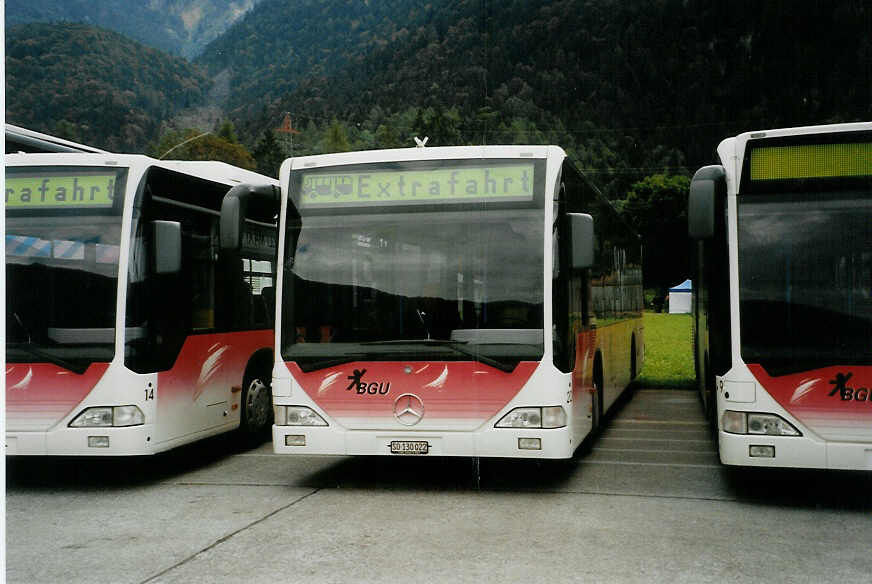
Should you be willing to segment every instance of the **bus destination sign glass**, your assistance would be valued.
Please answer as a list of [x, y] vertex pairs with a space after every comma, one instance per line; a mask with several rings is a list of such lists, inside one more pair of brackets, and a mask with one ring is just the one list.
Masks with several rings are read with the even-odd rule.
[[751, 151], [750, 170], [750, 181], [848, 178], [872, 177], [872, 143], [836, 143], [781, 146], [768, 146], [755, 148]]
[[327, 208], [331, 207], [403, 204], [420, 204], [476, 202], [523, 202], [532, 200], [534, 187], [534, 164], [532, 163], [450, 167], [422, 170], [401, 169], [389, 170], [378, 169], [346, 172], [303, 172], [300, 201], [301, 208]]
[[117, 172], [102, 174], [79, 174], [75, 175], [55, 174], [23, 177], [7, 176], [5, 183], [5, 204], [7, 209], [50, 209], [73, 208], [111, 208], [114, 202]]

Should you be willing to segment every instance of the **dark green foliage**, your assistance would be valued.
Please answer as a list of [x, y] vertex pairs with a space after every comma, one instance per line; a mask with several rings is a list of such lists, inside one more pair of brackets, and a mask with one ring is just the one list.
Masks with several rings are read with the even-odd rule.
[[256, 171], [260, 173], [274, 178], [278, 178], [279, 170], [282, 163], [286, 156], [283, 148], [276, 136], [274, 130], [266, 130], [254, 149], [252, 154], [256, 162]]
[[334, 118], [328, 128], [325, 137], [325, 148], [327, 152], [344, 152], [349, 150], [350, 148], [349, 142], [344, 127]]
[[[454, 143], [551, 142], [562, 145], [611, 197], [622, 197], [632, 182], [657, 171], [686, 173], [713, 160], [714, 148], [721, 138], [751, 129], [864, 119], [872, 102], [870, 8], [856, 0], [711, 3], [700, 0], [574, 0], [482, 2], [478, 0], [434, 0], [427, 2], [335, 0], [331, 2], [266, 0], [246, 19], [206, 50], [202, 61], [215, 68], [230, 67], [238, 77], [231, 105], [243, 136], [257, 136], [284, 111], [292, 111], [297, 119], [325, 124], [335, 116], [349, 126], [364, 123], [375, 105], [384, 115], [379, 125], [409, 108], [453, 110], [458, 116], [449, 135]], [[433, 131], [432, 143], [444, 143], [424, 116], [410, 127], [393, 128], [402, 143], [417, 133]]]
[[[421, 2], [404, 0], [264, 0], [224, 35], [210, 44], [197, 61], [214, 73], [229, 68], [233, 74], [233, 91], [228, 105], [235, 119], [249, 119], [259, 114], [262, 106], [284, 98], [304, 81], [317, 79], [330, 86], [355, 86], [365, 81], [363, 69], [347, 65], [362, 64], [366, 56], [376, 47], [387, 46], [399, 42], [409, 34], [407, 28], [432, 13], [432, 6]], [[334, 111], [323, 117], [327, 121], [339, 112]], [[296, 108], [284, 109], [296, 113]], [[332, 77], [341, 72], [341, 77]]]
[[[670, 210], [652, 203], [643, 192], [659, 175], [688, 177], [697, 167], [715, 162], [715, 147], [722, 138], [748, 130], [868, 119], [872, 95], [872, 7], [856, 0], [793, 0], [714, 2], [699, 0], [302, 0], [265, 0], [208, 47], [198, 62], [214, 74], [229, 70], [232, 81], [224, 115], [232, 121], [240, 142], [254, 148], [262, 172], [275, 175], [282, 157], [322, 152], [414, 146], [413, 137], [429, 137], [428, 145], [522, 143], [561, 145], [580, 168], [649, 238], [646, 275], [652, 283], [674, 284], [686, 275], [686, 256], [680, 240], [683, 196], [669, 198]], [[202, 77], [183, 71], [160, 78], [167, 86], [128, 81], [157, 58], [134, 61], [118, 56], [85, 57], [88, 41], [76, 52], [59, 50], [80, 34], [15, 36], [14, 28], [7, 39], [7, 96], [11, 121], [51, 132], [112, 149], [114, 144], [142, 144], [141, 136], [155, 140], [158, 120], [202, 95]], [[299, 134], [275, 133], [288, 111]], [[651, 249], [669, 250], [670, 263], [655, 268]], [[166, 95], [154, 101], [155, 86]], [[44, 73], [53, 84], [43, 90]], [[72, 74], [86, 68], [81, 81]]]
[[235, 29], [208, 49], [202, 60], [214, 67], [232, 69], [237, 75], [239, 92], [230, 99], [243, 138], [258, 135], [288, 110], [309, 129], [298, 140], [297, 154], [331, 151], [331, 142], [323, 138], [324, 129], [334, 117], [344, 125], [351, 149], [411, 146], [413, 136], [430, 136], [430, 145], [477, 143], [554, 143], [564, 147], [583, 172], [613, 200], [629, 199], [623, 209], [647, 238], [646, 276], [652, 284], [668, 286], [687, 276], [687, 251], [684, 221], [686, 189], [664, 184], [670, 196], [656, 205], [641, 192], [655, 179], [640, 180], [654, 174], [690, 176], [697, 167], [715, 162], [715, 147], [724, 137], [756, 129], [868, 119], [872, 96], [872, 9], [857, 0], [816, 1], [812, 0], [719, 3], [700, 0], [572, 0], [483, 2], [479, 0], [432, 0], [426, 3], [393, 2], [265, 0], [237, 29], [247, 31], [235, 39]]
[[204, 75], [188, 62], [132, 42], [116, 33], [78, 24], [32, 24], [15, 27], [7, 31], [6, 58], [6, 118], [9, 122], [113, 151], [140, 151], [155, 138], [161, 122], [179, 109], [201, 102], [208, 82]]
[[5, 0], [6, 25], [12, 26], [37, 22], [48, 23], [68, 22], [73, 23], [83, 23], [113, 30], [149, 46], [177, 55], [191, 57], [200, 53], [207, 43], [215, 39], [246, 10], [252, 7], [258, 0], [163, 0], [136, 1], [131, 0]]
[[232, 165], [251, 170], [256, 169], [256, 163], [254, 158], [244, 146], [228, 139], [228, 128], [232, 132], [232, 125], [225, 123], [221, 128], [218, 133], [204, 132], [194, 129], [169, 132], [150, 148], [149, 154], [155, 158], [177, 160], [221, 161]]
[[216, 133], [218, 137], [219, 137], [232, 144], [238, 143], [238, 139], [236, 135], [235, 129], [232, 122], [228, 120], [224, 120], [220, 125]]
[[645, 252], [643, 258], [643, 279], [647, 286], [665, 288], [687, 278], [690, 273], [687, 253], [690, 245], [687, 233], [687, 198], [690, 182], [688, 176], [656, 174], [632, 184], [625, 200], [618, 202], [619, 211], [642, 237]]

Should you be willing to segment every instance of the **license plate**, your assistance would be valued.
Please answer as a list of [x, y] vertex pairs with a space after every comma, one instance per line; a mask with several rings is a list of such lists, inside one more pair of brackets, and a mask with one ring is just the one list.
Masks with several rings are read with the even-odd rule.
[[421, 455], [427, 454], [429, 449], [429, 443], [425, 441], [392, 441], [390, 444], [390, 450], [392, 454], [398, 454]]

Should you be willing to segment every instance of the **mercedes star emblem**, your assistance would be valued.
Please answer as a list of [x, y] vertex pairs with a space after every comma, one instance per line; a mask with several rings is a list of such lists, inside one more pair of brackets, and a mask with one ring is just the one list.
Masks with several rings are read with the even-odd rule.
[[394, 415], [401, 424], [408, 426], [412, 426], [420, 422], [424, 415], [424, 406], [422, 401], [416, 394], [401, 394], [395, 401], [394, 406]]

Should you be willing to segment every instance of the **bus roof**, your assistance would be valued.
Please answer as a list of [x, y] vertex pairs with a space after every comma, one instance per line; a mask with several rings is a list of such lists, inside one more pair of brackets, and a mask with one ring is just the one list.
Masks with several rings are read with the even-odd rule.
[[739, 148], [743, 148], [747, 141], [753, 139], [822, 134], [845, 132], [866, 131], [872, 131], [872, 122], [855, 122], [849, 123], [794, 127], [765, 130], [751, 131], [745, 132], [734, 137], [727, 138], [721, 142], [721, 145], [725, 145], [735, 140]]
[[540, 159], [552, 156], [565, 157], [565, 153], [559, 146], [527, 145], [481, 145], [477, 146], [419, 147], [396, 149], [361, 151], [314, 155], [286, 159], [282, 166], [283, 171], [289, 164], [290, 169], [297, 170], [302, 168], [313, 169], [318, 167], [385, 162], [456, 159], [492, 158], [531, 158]]
[[749, 141], [754, 140], [784, 137], [857, 132], [864, 131], [872, 131], [872, 122], [854, 122], [848, 123], [784, 128], [758, 131], [750, 131], [722, 140], [717, 147], [718, 156], [727, 170], [727, 180], [729, 192], [734, 193], [739, 189], [738, 178], [742, 176], [744, 160], [743, 156]]
[[54, 136], [6, 123], [5, 128], [5, 150], [6, 154], [20, 152], [42, 153], [55, 152], [89, 152], [96, 153], [105, 151], [94, 147], [78, 143]]
[[86, 152], [66, 153], [22, 153], [5, 155], [5, 163], [10, 166], [47, 165], [68, 166], [77, 165], [141, 167], [158, 167], [209, 180], [221, 182], [228, 185], [248, 183], [255, 184], [269, 184], [278, 185], [278, 181], [270, 177], [219, 161], [195, 161], [161, 160], [138, 154], [117, 154], [105, 152], [94, 153]]

